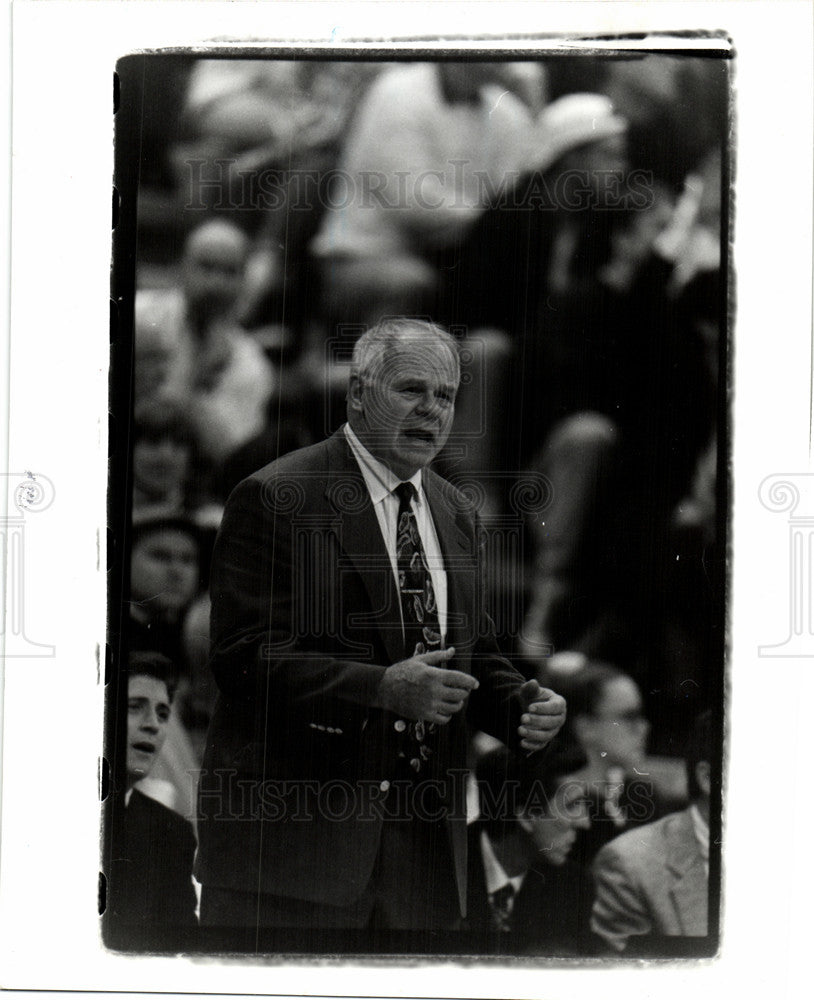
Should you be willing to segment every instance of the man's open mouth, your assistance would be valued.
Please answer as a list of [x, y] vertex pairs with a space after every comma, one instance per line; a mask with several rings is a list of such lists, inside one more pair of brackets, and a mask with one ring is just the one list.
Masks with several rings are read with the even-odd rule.
[[132, 743], [133, 748], [141, 752], [149, 753], [151, 754], [155, 752], [155, 745], [145, 742]]
[[435, 437], [434, 432], [430, 430], [421, 428], [410, 428], [404, 431], [404, 435], [412, 440], [418, 441], [431, 444], [434, 443]]

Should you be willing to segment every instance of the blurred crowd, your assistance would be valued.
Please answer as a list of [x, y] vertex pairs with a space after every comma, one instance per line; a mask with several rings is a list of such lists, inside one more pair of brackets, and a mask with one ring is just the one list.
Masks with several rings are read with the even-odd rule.
[[[720, 60], [651, 55], [633, 60], [553, 58], [524, 62], [381, 63], [177, 58], [155, 63], [144, 84], [145, 115], [137, 255], [129, 622], [130, 651], [162, 654], [175, 666], [176, 686], [164, 744], [140, 785], [183, 816], [195, 816], [195, 783], [217, 690], [208, 669], [208, 563], [225, 500], [237, 482], [270, 460], [323, 437], [340, 425], [350, 350], [360, 332], [383, 315], [422, 315], [448, 327], [460, 342], [463, 375], [455, 428], [438, 466], [478, 503], [490, 548], [490, 594], [502, 647], [523, 672], [567, 697], [567, 757], [553, 769], [559, 785], [580, 784], [580, 809], [572, 810], [562, 858], [575, 867], [559, 882], [571, 946], [590, 927], [611, 947], [621, 951], [629, 935], [650, 933], [614, 910], [619, 858], [608, 847], [633, 826], [676, 814], [700, 794], [696, 786], [696, 758], [685, 771], [684, 758], [693, 719], [717, 704], [721, 688], [723, 615], [717, 429], [722, 424], [720, 356], [725, 314], [721, 286], [722, 149], [726, 128], [727, 75]], [[512, 829], [498, 850], [498, 868], [528, 871], [534, 821], [513, 823], [522, 812], [485, 822], [483, 803], [473, 798], [473, 836]], [[471, 759], [481, 785], [514, 766], [501, 750], [474, 740]], [[597, 900], [585, 883], [597, 854], [617, 867], [600, 868]]]

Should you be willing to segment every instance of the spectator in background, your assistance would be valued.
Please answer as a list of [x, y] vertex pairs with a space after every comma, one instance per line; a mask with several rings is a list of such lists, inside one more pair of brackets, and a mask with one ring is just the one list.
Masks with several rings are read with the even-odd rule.
[[133, 422], [133, 508], [159, 507], [165, 511], [180, 514], [188, 509], [187, 489], [192, 460], [192, 433], [183, 410], [177, 404], [170, 402], [147, 401], [136, 405]]
[[120, 946], [146, 942], [166, 943], [168, 932], [188, 930], [196, 925], [196, 896], [192, 881], [192, 867], [195, 848], [195, 839], [190, 825], [179, 815], [145, 794], [137, 787], [151, 772], [164, 744], [171, 715], [175, 686], [173, 664], [160, 654], [136, 653], [129, 658], [124, 807], [119, 828], [114, 827], [113, 855], [108, 878], [107, 917], [111, 943]]
[[134, 511], [131, 550], [130, 625], [130, 645], [132, 650], [161, 652], [177, 665], [183, 662], [181, 632], [185, 613], [200, 589], [199, 532], [193, 523], [182, 515], [170, 515], [147, 510], [142, 513]]
[[573, 664], [564, 656], [552, 660], [561, 668], [548, 670], [548, 679], [553, 689], [567, 699], [568, 714], [561, 738], [566, 745], [579, 748], [586, 756], [586, 763], [569, 777], [584, 784], [591, 806], [591, 827], [580, 831], [573, 855], [576, 861], [588, 867], [597, 851], [608, 841], [633, 825], [649, 822], [664, 811], [662, 795], [656, 788], [651, 777], [647, 754], [647, 744], [650, 724], [644, 716], [642, 698], [638, 686], [625, 672], [611, 665], [574, 658]]
[[[217, 482], [210, 481], [198, 458], [195, 433], [185, 409], [179, 401], [149, 398], [136, 405], [133, 422], [133, 508], [142, 516], [149, 512], [159, 514], [188, 516], [202, 531], [202, 541], [211, 532], [210, 548], [223, 511], [224, 498]], [[201, 563], [205, 570], [206, 558]]]
[[200, 646], [206, 642], [200, 615], [208, 606], [208, 599], [201, 593], [200, 550], [204, 535], [188, 517], [148, 510], [134, 512], [131, 551], [131, 573], [129, 649], [140, 652], [159, 653], [170, 659], [177, 672], [176, 710], [169, 724], [165, 750], [150, 779], [153, 793], [168, 806], [190, 816], [194, 814], [196, 787], [193, 775], [200, 767], [202, 752], [202, 732], [208, 724], [211, 707], [211, 676], [199, 653]]
[[541, 66], [533, 63], [471, 63], [403, 64], [383, 71], [368, 90], [352, 122], [338, 166], [347, 191], [338, 192], [310, 248], [322, 273], [322, 306], [332, 334], [336, 323], [365, 327], [386, 315], [426, 313], [441, 321], [451, 318], [439, 313], [437, 302], [440, 281], [439, 256], [456, 247], [483, 211], [488, 191], [499, 190], [508, 178], [535, 165], [546, 154], [534, 129], [535, 117], [529, 107], [511, 91], [536, 93], [539, 106], [544, 86]]
[[564, 752], [562, 744], [555, 744], [549, 754], [532, 769], [525, 770], [506, 747], [499, 747], [483, 755], [475, 766], [481, 816], [469, 826], [469, 925], [478, 944], [490, 954], [516, 953], [572, 955], [582, 953], [588, 945], [588, 920], [593, 896], [589, 872], [570, 859], [577, 832], [591, 826], [582, 783], [565, 778], [580, 768], [586, 759], [576, 748]]
[[198, 59], [192, 69], [184, 100], [184, 112], [190, 139], [176, 146], [172, 155], [184, 204], [210, 208], [246, 228], [252, 239], [238, 311], [242, 322], [267, 343], [274, 335], [286, 343], [293, 332], [295, 350], [305, 319], [313, 315], [314, 287], [309, 274], [306, 246], [317, 231], [325, 202], [325, 181], [336, 165], [347, 123], [369, 80], [381, 71], [381, 64], [345, 61], [257, 59]]
[[[138, 291], [135, 304], [136, 340], [136, 379], [145, 399], [177, 402], [185, 411], [193, 429], [195, 442], [203, 458], [216, 466], [264, 427], [267, 405], [276, 385], [274, 370], [255, 341], [238, 325], [234, 313], [244, 274], [248, 243], [239, 227], [221, 220], [210, 220], [195, 228], [186, 239], [181, 266], [182, 276], [179, 287]], [[156, 381], [151, 385], [140, 368], [147, 364]]]
[[691, 803], [684, 811], [671, 813], [658, 821], [622, 835], [605, 846], [595, 858], [596, 897], [593, 907], [591, 927], [613, 951], [656, 954], [665, 937], [684, 936], [706, 936], [708, 931], [709, 831], [712, 747], [712, 714], [707, 711], [698, 718], [692, 732], [686, 755], [686, 763]]

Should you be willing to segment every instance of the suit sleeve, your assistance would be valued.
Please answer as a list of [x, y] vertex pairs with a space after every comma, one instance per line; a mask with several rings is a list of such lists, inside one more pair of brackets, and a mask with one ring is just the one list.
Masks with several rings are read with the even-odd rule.
[[591, 917], [591, 930], [615, 951], [624, 951], [631, 936], [649, 935], [653, 929], [653, 924], [647, 909], [646, 903], [637, 887], [635, 876], [624, 856], [611, 842], [600, 850], [592, 866], [595, 885], [595, 895]]
[[[268, 698], [270, 710], [279, 709], [284, 718], [288, 711], [307, 710], [314, 700], [343, 703], [349, 711], [372, 705], [385, 668], [375, 664], [336, 658], [312, 636], [294, 620], [300, 618], [294, 589], [303, 587], [304, 575], [313, 572], [294, 550], [290, 498], [300, 489], [294, 476], [270, 484], [251, 477], [240, 484], [229, 498], [214, 550], [211, 575], [213, 672], [221, 692], [235, 699]], [[337, 584], [333, 578], [318, 591], [311, 584], [306, 590], [323, 604], [330, 599], [329, 587]], [[311, 609], [320, 621], [324, 621], [324, 607]]]

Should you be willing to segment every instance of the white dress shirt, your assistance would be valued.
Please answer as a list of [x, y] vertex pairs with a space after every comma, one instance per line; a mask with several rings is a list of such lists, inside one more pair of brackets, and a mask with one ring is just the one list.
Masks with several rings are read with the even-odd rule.
[[707, 876], [709, 873], [709, 827], [697, 806], [693, 803], [689, 808], [690, 815], [692, 820], [694, 833], [701, 855], [703, 859]]
[[[363, 445], [348, 424], [344, 424], [344, 432], [365, 481], [391, 563], [397, 590], [398, 586], [398, 574], [396, 545], [399, 499], [393, 491], [402, 481], [385, 465], [373, 456]], [[423, 487], [421, 469], [409, 480], [417, 491], [412, 506], [434, 589], [441, 635], [445, 638], [447, 626], [447, 576], [437, 534]]]

